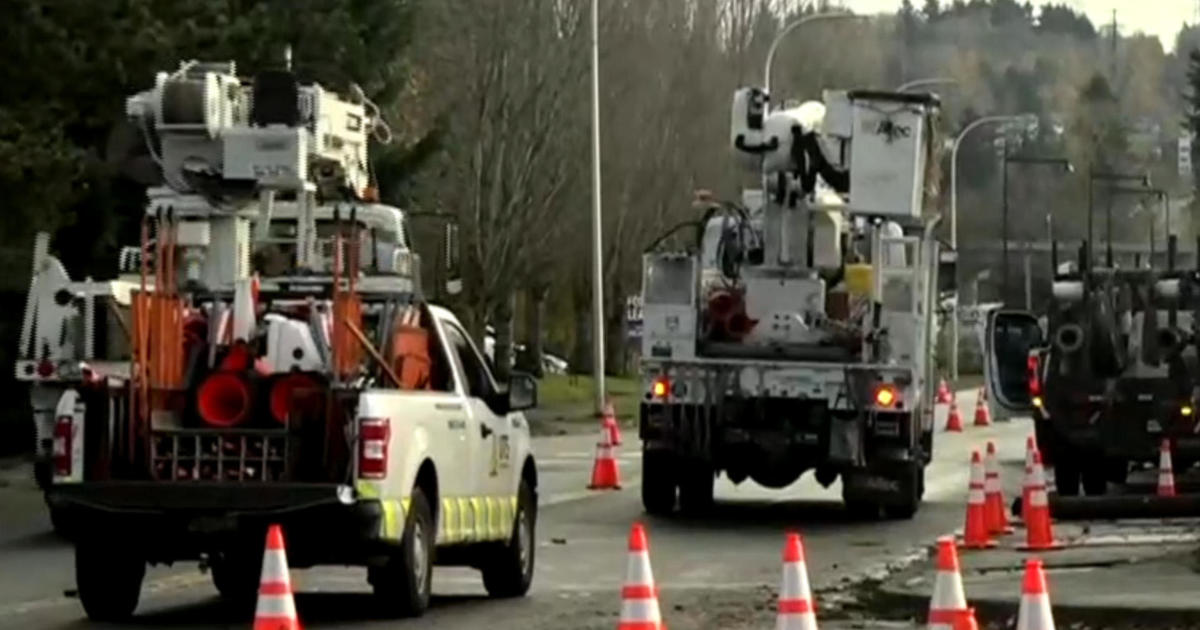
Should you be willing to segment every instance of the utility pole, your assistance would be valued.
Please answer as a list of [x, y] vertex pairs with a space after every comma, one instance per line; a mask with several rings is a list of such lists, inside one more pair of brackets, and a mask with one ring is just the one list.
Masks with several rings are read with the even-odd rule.
[[1117, 11], [1115, 7], [1112, 9], [1111, 40], [1111, 56], [1110, 60], [1111, 66], [1110, 83], [1112, 91], [1116, 93], [1117, 89], [1116, 85], [1117, 77], [1117, 56], [1118, 32]]
[[605, 375], [603, 299], [601, 185], [600, 106], [599, 71], [599, 0], [593, 0], [591, 8], [592, 122], [592, 178], [593, 182], [592, 235], [592, 295], [593, 299], [592, 320], [592, 356], [594, 387], [594, 402], [596, 417], [603, 415], [606, 399]]

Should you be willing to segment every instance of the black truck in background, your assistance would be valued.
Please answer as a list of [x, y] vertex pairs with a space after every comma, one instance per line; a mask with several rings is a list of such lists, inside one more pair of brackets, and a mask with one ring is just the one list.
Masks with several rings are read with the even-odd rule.
[[1170, 439], [1175, 470], [1184, 470], [1200, 460], [1200, 428], [1196, 414], [1198, 372], [1195, 322], [1200, 320], [1200, 268], [1180, 271], [1175, 265], [1177, 244], [1173, 235], [1168, 242], [1166, 269], [1092, 267], [1087, 242], [1081, 246], [1079, 261], [1073, 268], [1060, 269], [1053, 254], [1054, 275], [1051, 294], [1042, 321], [1032, 312], [1000, 309], [989, 313], [984, 334], [985, 373], [990, 402], [1002, 412], [1032, 415], [1038, 447], [1048, 467], [1053, 467], [1058, 493], [1065, 495], [1105, 495], [1110, 483], [1122, 484], [1132, 467], [1157, 462], [1161, 440]]

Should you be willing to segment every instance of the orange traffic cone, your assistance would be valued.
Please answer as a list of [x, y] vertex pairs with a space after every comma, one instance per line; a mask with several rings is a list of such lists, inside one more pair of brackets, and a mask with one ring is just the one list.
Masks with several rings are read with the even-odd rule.
[[970, 549], [981, 549], [994, 547], [996, 542], [991, 540], [986, 523], [985, 492], [985, 475], [982, 461], [978, 450], [972, 451], [968, 500], [964, 533], [963, 547]]
[[1169, 439], [1163, 439], [1160, 446], [1160, 463], [1157, 490], [1157, 495], [1161, 497], [1174, 497], [1176, 494], [1172, 464], [1171, 447]]
[[1026, 542], [1018, 549], [1027, 550], [1048, 550], [1059, 549], [1064, 546], [1054, 539], [1046, 489], [1045, 477], [1040, 452], [1035, 451], [1033, 457], [1033, 467], [1029, 485], [1027, 489], [1028, 503], [1022, 506], [1022, 511], [1026, 528]]
[[254, 630], [300, 630], [301, 627], [296, 613], [282, 532], [278, 525], [271, 525], [268, 531], [261, 573], [259, 594], [255, 612]]
[[620, 446], [622, 442], [618, 423], [616, 417], [614, 407], [611, 401], [607, 401], [604, 408], [602, 423], [603, 427], [609, 434], [610, 443], [615, 446]]
[[640, 523], [635, 523], [631, 529], [628, 545], [628, 555], [626, 575], [622, 590], [622, 602], [618, 630], [666, 630], [662, 622], [657, 590], [654, 581], [648, 553], [648, 543], [644, 528]]
[[590, 483], [587, 489], [620, 489], [619, 473], [611, 442], [611, 436], [608, 430], [602, 428], [600, 441], [597, 445], [597, 450]]
[[807, 572], [802, 543], [799, 534], [791, 533], [787, 535], [783, 555], [783, 566], [777, 616], [776, 630], [816, 630], [815, 606], [812, 597]]
[[957, 407], [956, 399], [952, 398], [950, 404], [947, 420], [944, 431], [951, 432], [963, 432], [963, 423]]
[[945, 404], [952, 402], [952, 395], [944, 378], [942, 378], [939, 383], [936, 395], [936, 403]]
[[928, 620], [929, 630], [957, 630], [957, 620], [967, 609], [954, 538], [950, 536], [943, 536], [938, 539], [936, 574], [930, 605]]
[[985, 514], [988, 531], [993, 535], [1013, 533], [1014, 529], [1009, 526], [1005, 509], [1004, 498], [999, 476], [999, 465], [997, 459], [995, 446], [992, 441], [988, 441], [986, 450], [985, 467]]
[[990, 413], [986, 401], [986, 392], [985, 388], [981, 387], [980, 392], [977, 398], [974, 416], [974, 426], [988, 426], [991, 424]]
[[954, 626], [954, 630], [978, 630], [979, 627], [977, 622], [974, 608], [969, 608], [961, 613], [957, 618]]
[[1035, 558], [1026, 559], [1016, 630], [1054, 630], [1054, 624], [1042, 560]]
[[1026, 510], [1029, 503], [1029, 491], [1033, 484], [1033, 469], [1034, 457], [1037, 450], [1034, 436], [1028, 436], [1026, 441], [1025, 468], [1024, 476], [1022, 481], [1021, 518], [1023, 523], [1027, 522], [1027, 514]]

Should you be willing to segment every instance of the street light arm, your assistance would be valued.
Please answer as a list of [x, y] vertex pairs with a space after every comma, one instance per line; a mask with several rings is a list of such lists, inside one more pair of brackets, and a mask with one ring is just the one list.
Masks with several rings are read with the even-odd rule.
[[968, 124], [959, 134], [952, 145], [951, 164], [951, 207], [950, 226], [951, 248], [957, 250], [957, 156], [960, 145], [969, 133], [976, 128], [985, 124], [1015, 120], [1019, 119], [1020, 115], [997, 115], [983, 117], [975, 120]]
[[949, 84], [956, 84], [959, 82], [953, 78], [939, 77], [929, 78], [913, 80], [903, 84], [895, 89], [896, 92], [904, 92], [919, 86]]
[[778, 47], [787, 36], [802, 26], [815, 21], [835, 19], [868, 19], [868, 16], [845, 13], [822, 13], [804, 17], [788, 25], [778, 34], [769, 47], [764, 70], [764, 90], [769, 97], [771, 93], [771, 79], [774, 60]]

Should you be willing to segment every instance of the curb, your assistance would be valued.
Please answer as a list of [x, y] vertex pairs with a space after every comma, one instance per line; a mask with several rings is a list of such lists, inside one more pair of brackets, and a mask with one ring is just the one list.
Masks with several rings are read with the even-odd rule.
[[[1056, 625], [1080, 624], [1103, 628], [1138, 628], [1171, 626], [1200, 627], [1200, 607], [1190, 609], [1157, 607], [1150, 605], [1090, 605], [1055, 602], [1051, 591], [1053, 613]], [[918, 573], [933, 573], [932, 557], [927, 557], [922, 561], [914, 563], [904, 570], [895, 573], [875, 587], [867, 597], [873, 605], [889, 609], [889, 615], [910, 615], [919, 620], [925, 619], [929, 609], [929, 597], [897, 586]], [[1011, 624], [1018, 614], [1020, 595], [1019, 589], [1006, 598], [967, 595], [969, 605], [975, 609], [980, 624]]]

